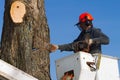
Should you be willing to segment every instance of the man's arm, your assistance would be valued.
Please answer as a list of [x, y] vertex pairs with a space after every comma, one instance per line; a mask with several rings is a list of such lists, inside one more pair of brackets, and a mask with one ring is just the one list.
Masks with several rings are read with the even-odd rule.
[[95, 44], [109, 44], [109, 37], [104, 34], [100, 29], [96, 29], [95, 28], [94, 33], [95, 38], [92, 39], [92, 43]]
[[56, 50], [58, 49], [62, 51], [76, 51], [74, 52], [78, 51], [82, 51], [83, 49], [83, 52], [85, 48], [86, 49], [88, 45], [89, 44], [84, 41], [76, 41], [78, 42], [67, 43], [69, 44], [57, 45], [53, 45], [52, 43], [52, 48], [53, 46], [52, 50], [54, 50], [52, 52]]

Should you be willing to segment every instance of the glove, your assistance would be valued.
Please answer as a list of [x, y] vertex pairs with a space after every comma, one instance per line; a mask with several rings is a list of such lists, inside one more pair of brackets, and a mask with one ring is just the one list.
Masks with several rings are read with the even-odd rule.
[[92, 38], [91, 40], [90, 38], [88, 43], [90, 46], [93, 42]]
[[50, 52], [53, 52], [57, 50], [58, 49], [58, 45], [50, 44]]

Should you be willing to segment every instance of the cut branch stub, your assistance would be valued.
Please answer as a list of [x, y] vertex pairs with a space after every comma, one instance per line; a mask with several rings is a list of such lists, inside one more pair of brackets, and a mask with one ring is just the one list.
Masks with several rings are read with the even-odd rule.
[[10, 15], [14, 23], [22, 23], [23, 22], [23, 18], [26, 12], [25, 6], [22, 2], [18, 1], [16, 1], [12, 3], [10, 11]]

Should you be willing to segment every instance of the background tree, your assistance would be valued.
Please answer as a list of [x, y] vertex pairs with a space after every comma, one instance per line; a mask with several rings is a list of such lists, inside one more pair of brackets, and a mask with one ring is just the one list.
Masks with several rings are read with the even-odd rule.
[[1, 58], [2, 59], [7, 62], [28, 73], [31, 75], [32, 75], [40, 80], [50, 80], [49, 65], [49, 44], [50, 40], [49, 33], [49, 29], [47, 23], [44, 6], [44, 0], [5, 0], [5, 4], [4, 21], [2, 35], [1, 48], [1, 52], [0, 56]]

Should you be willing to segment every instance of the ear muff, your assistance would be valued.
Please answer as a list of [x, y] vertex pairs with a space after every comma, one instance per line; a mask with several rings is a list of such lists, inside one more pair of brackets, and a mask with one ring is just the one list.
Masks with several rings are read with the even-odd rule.
[[88, 26], [92, 25], [92, 21], [88, 20], [85, 21], [86, 26]]

